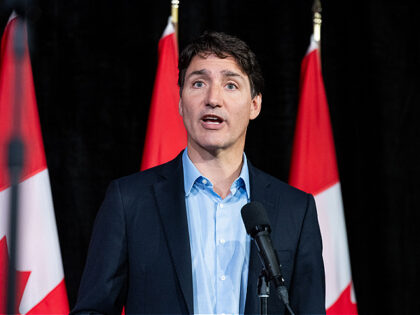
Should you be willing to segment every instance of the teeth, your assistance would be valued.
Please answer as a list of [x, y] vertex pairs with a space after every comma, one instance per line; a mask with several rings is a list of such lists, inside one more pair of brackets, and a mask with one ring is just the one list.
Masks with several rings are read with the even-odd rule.
[[206, 116], [202, 119], [207, 123], [212, 124], [220, 124], [222, 120], [218, 117], [210, 116]]

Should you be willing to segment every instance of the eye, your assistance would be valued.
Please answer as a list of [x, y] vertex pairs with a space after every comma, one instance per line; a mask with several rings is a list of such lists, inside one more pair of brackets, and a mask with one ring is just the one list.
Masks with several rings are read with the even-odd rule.
[[193, 82], [192, 86], [195, 88], [202, 88], [204, 86], [204, 82], [200, 81], [197, 81]]
[[227, 89], [230, 90], [236, 90], [238, 88], [236, 84], [232, 83], [227, 83], [226, 86]]

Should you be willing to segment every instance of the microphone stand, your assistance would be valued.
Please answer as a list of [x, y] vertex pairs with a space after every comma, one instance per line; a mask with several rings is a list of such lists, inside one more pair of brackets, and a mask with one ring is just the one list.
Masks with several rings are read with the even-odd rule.
[[[257, 290], [257, 294], [260, 300], [260, 315], [267, 315], [267, 305], [268, 299], [270, 292], [268, 277], [267, 271], [263, 268], [258, 279]], [[290, 315], [295, 315], [289, 304], [289, 299], [287, 289], [284, 283], [284, 281], [282, 278], [283, 284], [276, 288], [277, 294], [279, 298], [284, 304], [286, 308]]]
[[16, 293], [16, 266], [18, 250], [18, 237], [19, 205], [18, 201], [19, 193], [19, 182], [24, 164], [24, 145], [21, 134], [22, 100], [23, 89], [21, 89], [23, 84], [22, 80], [23, 72], [23, 58], [25, 53], [24, 36], [24, 22], [18, 16], [15, 30], [13, 46], [16, 67], [15, 68], [15, 97], [12, 118], [12, 135], [8, 147], [8, 166], [11, 189], [9, 220], [9, 238], [8, 238], [10, 257], [8, 266], [7, 283], [7, 314], [15, 314], [17, 306], [15, 297]]
[[268, 298], [270, 293], [270, 289], [268, 283], [265, 269], [263, 269], [258, 279], [257, 292], [257, 294], [260, 300], [260, 315], [267, 315], [267, 306]]

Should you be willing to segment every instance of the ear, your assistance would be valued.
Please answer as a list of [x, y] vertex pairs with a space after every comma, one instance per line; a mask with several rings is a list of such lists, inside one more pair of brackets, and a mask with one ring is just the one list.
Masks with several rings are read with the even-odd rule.
[[183, 113], [182, 102], [182, 98], [180, 98], [178, 106], [180, 116], [183, 117]]
[[256, 119], [261, 110], [262, 96], [262, 94], [260, 93], [254, 97], [251, 102], [250, 115], [250, 120]]

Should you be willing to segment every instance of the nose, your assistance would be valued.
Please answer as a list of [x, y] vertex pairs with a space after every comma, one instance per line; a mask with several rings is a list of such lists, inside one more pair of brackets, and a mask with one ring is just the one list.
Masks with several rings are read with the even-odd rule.
[[206, 105], [211, 107], [213, 108], [217, 107], [221, 107], [222, 103], [222, 98], [220, 89], [216, 84], [215, 86], [214, 84], [210, 86], [207, 93], [207, 100]]

